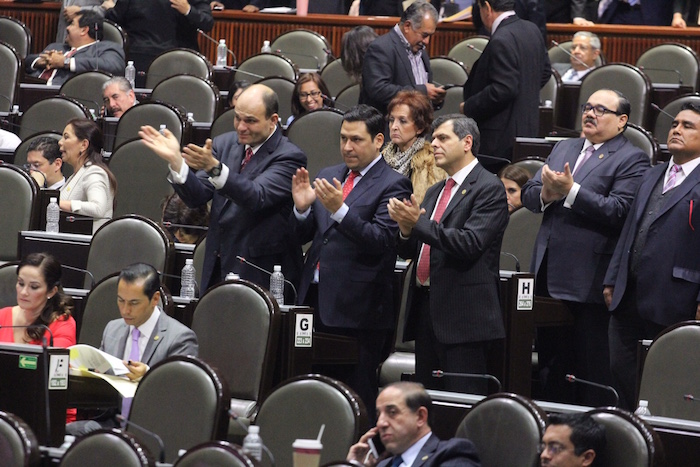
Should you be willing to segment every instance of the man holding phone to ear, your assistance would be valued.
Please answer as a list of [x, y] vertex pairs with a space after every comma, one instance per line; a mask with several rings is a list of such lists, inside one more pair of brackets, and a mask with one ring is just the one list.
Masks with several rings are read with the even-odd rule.
[[[481, 465], [476, 449], [472, 442], [466, 439], [456, 438], [446, 441], [442, 441], [432, 433], [429, 423], [429, 414], [432, 404], [430, 396], [421, 384], [410, 382], [400, 382], [389, 385], [379, 395], [376, 402], [377, 424], [363, 435], [357, 444], [352, 445], [346, 459], [354, 464], [371, 467], [427, 467], [432, 466], [477, 467]], [[387, 451], [379, 456], [372, 438], [378, 435]]]

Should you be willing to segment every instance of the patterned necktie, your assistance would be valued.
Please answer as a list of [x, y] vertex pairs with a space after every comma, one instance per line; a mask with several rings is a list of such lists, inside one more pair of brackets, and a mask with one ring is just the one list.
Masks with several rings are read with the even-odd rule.
[[576, 174], [579, 170], [585, 163], [593, 154], [595, 150], [594, 146], [590, 145], [586, 150], [585, 154], [577, 164], [572, 173], [572, 176]]
[[[40, 74], [39, 78], [47, 81], [48, 85], [50, 80], [54, 76], [57, 70], [56, 68], [51, 68], [53, 69], [46, 69]], [[72, 57], [76, 51], [76, 49], [71, 49], [71, 50], [65, 53], [64, 55], [64, 59]]]
[[678, 164], [674, 164], [670, 170], [669, 177], [664, 186], [662, 193], [665, 193], [671, 189], [675, 187], [676, 183], [677, 174], [682, 171], [682, 167]]
[[397, 467], [402, 464], [403, 460], [401, 456], [395, 456], [392, 462], [391, 467]]
[[[129, 362], [138, 362], [141, 360], [138, 341], [141, 334], [138, 328], [134, 327], [131, 334], [131, 347], [129, 357]], [[123, 398], [121, 414], [124, 418], [128, 418], [132, 401], [132, 398]]]
[[[439, 223], [449, 202], [452, 190], [456, 183], [453, 178], [448, 178], [444, 188], [434, 212], [433, 220], [437, 223]], [[417, 266], [417, 277], [420, 283], [424, 284], [429, 277], [430, 271], [430, 244], [424, 244]]]
[[345, 200], [354, 187], [354, 182], [355, 178], [359, 176], [361, 174], [357, 171], [352, 170], [354, 171], [351, 171], [346, 180], [345, 184], [343, 186], [343, 201], [346, 201]]
[[241, 163], [240, 172], [242, 172], [245, 167], [249, 162], [253, 156], [253, 151], [250, 147], [246, 149], [245, 157]]

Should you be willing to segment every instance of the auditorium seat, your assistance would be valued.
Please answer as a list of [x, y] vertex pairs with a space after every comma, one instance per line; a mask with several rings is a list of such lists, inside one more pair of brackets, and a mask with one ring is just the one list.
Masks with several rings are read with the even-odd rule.
[[683, 85], [692, 87], [693, 92], [698, 92], [698, 82], [700, 78], [700, 61], [696, 52], [691, 48], [685, 45], [677, 43], [666, 43], [654, 46], [645, 51], [636, 62], [636, 66], [645, 73], [653, 84]]
[[[647, 76], [635, 66], [623, 63], [611, 63], [594, 69], [585, 75], [582, 80], [577, 110], [580, 112], [581, 107], [587, 102], [589, 97], [595, 92], [602, 89], [608, 89], [612, 86], [629, 100], [631, 107], [631, 112], [628, 121], [640, 126], [646, 126], [651, 90], [651, 85]], [[580, 131], [582, 123], [581, 118], [577, 118], [575, 130]]]
[[452, 58], [443, 56], [430, 58], [430, 64], [433, 76], [433, 83], [437, 86], [455, 85], [462, 86], [466, 83], [468, 77], [467, 72], [463, 65], [458, 61]]
[[500, 269], [513, 271], [516, 270], [516, 265], [512, 257], [502, 253], [508, 253], [516, 257], [520, 266], [520, 271], [529, 271], [532, 259], [532, 254], [537, 236], [542, 220], [542, 214], [536, 214], [523, 207], [517, 210], [510, 215], [508, 224], [505, 230], [501, 248], [500, 265]]
[[[96, 282], [111, 274], [120, 271], [128, 265], [138, 262], [143, 262], [151, 265], [159, 271], [167, 271], [170, 259], [170, 250], [172, 246], [162, 229], [155, 222], [142, 216], [136, 215], [129, 215], [110, 220], [96, 231], [91, 240], [86, 269], [92, 273]], [[90, 288], [90, 279], [86, 278], [85, 288]]]
[[562, 83], [561, 78], [556, 69], [552, 69], [552, 73], [547, 83], [540, 89], [540, 101], [543, 106], [546, 100], [551, 101], [552, 107], [552, 122], [557, 122], [557, 112], [559, 105]]
[[233, 81], [248, 80], [246, 81], [254, 82], [260, 79], [268, 77], [283, 77], [291, 80], [296, 81], [298, 77], [298, 71], [292, 61], [285, 57], [274, 53], [262, 53], [249, 57], [240, 64], [235, 73]]
[[478, 60], [489, 41], [489, 38], [485, 36], [471, 36], [459, 42], [450, 49], [448, 53], [448, 57], [452, 58], [462, 63], [467, 72], [470, 72], [474, 63]]
[[321, 70], [321, 78], [328, 88], [331, 98], [335, 98], [340, 91], [346, 87], [355, 84], [353, 80], [344, 69], [342, 65], [342, 60], [339, 58], [329, 63]]
[[463, 101], [463, 86], [454, 86], [447, 89], [445, 96], [444, 102], [441, 108], [434, 111], [434, 116], [437, 117], [441, 115], [444, 115], [456, 113], [461, 113], [460, 109], [460, 105]]
[[193, 265], [195, 268], [195, 275], [197, 295], [199, 298], [206, 292], [200, 289], [206, 246], [206, 237], [205, 237], [195, 246], [193, 254]]
[[[4, 42], [0, 42], [0, 112], [10, 112], [17, 99], [21, 69], [21, 60], [12, 46]], [[5, 25], [0, 23], [0, 31]]]
[[77, 100], [68, 97], [56, 96], [41, 100], [30, 107], [23, 113], [19, 133], [19, 137], [23, 140], [31, 135], [41, 132], [54, 132], [62, 134], [68, 121], [74, 118], [92, 118], [91, 114], [84, 105]]
[[[231, 394], [230, 408], [242, 419], [251, 420], [257, 410], [260, 402], [272, 389], [276, 358], [280, 335], [280, 322], [279, 307], [266, 289], [247, 281], [234, 279], [220, 283], [209, 288], [201, 297], [195, 309], [191, 329], [197, 334], [199, 342], [199, 357], [219, 370], [222, 376], [228, 383]], [[244, 435], [237, 424], [233, 423], [228, 427], [232, 437]]]
[[198, 467], [211, 466], [244, 467], [253, 467], [259, 465], [245, 455], [241, 447], [224, 441], [210, 441], [191, 448], [175, 461], [174, 467]]
[[272, 41], [271, 46], [272, 51], [287, 57], [300, 69], [314, 70], [319, 71], [324, 68], [328, 61], [333, 59], [331, 52], [331, 46], [325, 37], [317, 32], [305, 29], [298, 29], [286, 32], [280, 35]]
[[134, 106], [128, 109], [118, 121], [114, 144], [115, 151], [121, 144], [138, 137], [141, 126], [148, 125], [152, 126], [157, 129], [164, 123], [167, 127], [182, 144], [184, 139], [185, 127], [184, 115], [173, 105], [163, 102], [145, 102]]
[[83, 304], [80, 331], [77, 342], [81, 344], [87, 344], [96, 348], [100, 347], [104, 330], [108, 322], [121, 317], [117, 303], [117, 289], [119, 272], [117, 271], [100, 280], [97, 284], [92, 287]]
[[16, 290], [17, 278], [17, 267], [19, 263], [17, 260], [13, 262], [10, 262], [0, 265], [0, 308], [17, 305], [17, 294]]
[[213, 122], [217, 113], [219, 101], [219, 90], [213, 83], [205, 79], [190, 75], [177, 75], [165, 79], [157, 84], [153, 90], [150, 99], [169, 103], [181, 109], [182, 114], [193, 113], [193, 117], [196, 122], [204, 122], [209, 123]]
[[344, 112], [359, 104], [360, 88], [360, 84], [354, 84], [345, 88], [339, 92], [335, 99], [335, 107]]
[[70, 78], [63, 84], [59, 90], [59, 94], [76, 100], [84, 105], [92, 112], [95, 118], [99, 115], [103, 106], [103, 94], [102, 87], [105, 82], [112, 78], [111, 74], [101, 71], [87, 71], [75, 75]]
[[3, 240], [0, 244], [0, 261], [13, 261], [18, 259], [18, 232], [24, 230], [33, 230], [37, 228], [39, 223], [39, 208], [38, 203], [39, 197], [37, 184], [28, 174], [16, 166], [8, 164], [0, 164], [0, 190], [3, 194], [0, 198], [0, 212], [2, 216], [0, 223], [0, 236]]
[[90, 433], [76, 440], [62, 457], [60, 467], [87, 467], [107, 464], [122, 467], [150, 467], [155, 465], [153, 457], [144, 442], [138, 441], [145, 436], [141, 433], [134, 436], [117, 428], [109, 430], [101, 430]]
[[295, 86], [295, 82], [288, 78], [282, 77], [268, 77], [257, 81], [256, 84], [261, 84], [267, 86], [275, 92], [278, 98], [279, 106], [278, 116], [280, 116], [280, 120], [283, 125], [292, 114], [292, 108], [291, 101]]
[[[636, 416], [623, 410], [612, 407], [602, 407], [588, 412], [592, 418], [605, 427], [606, 445], [604, 452], [599, 454], [602, 460], [601, 465], [620, 467], [651, 467], [663, 465], [663, 447], [658, 436], [652, 427]], [[596, 457], [596, 465], [598, 465], [598, 457]]]
[[517, 161], [512, 164], [515, 166], [517, 166], [527, 170], [530, 175], [530, 178], [534, 177], [538, 170], [542, 168], [543, 165], [545, 165], [545, 159], [535, 156], [530, 156], [528, 157]]
[[307, 168], [313, 180], [321, 169], [340, 163], [342, 159], [340, 148], [340, 131], [343, 119], [343, 113], [336, 109], [319, 109], [300, 116], [291, 123], [287, 131], [287, 136], [289, 140], [303, 150], [307, 157]]
[[20, 59], [24, 60], [31, 51], [32, 39], [31, 31], [29, 29], [22, 21], [12, 17], [0, 16], [0, 40], [12, 46], [15, 50]]
[[688, 394], [697, 394], [700, 386], [700, 374], [696, 369], [700, 367], [700, 355], [695, 350], [700, 344], [700, 321], [684, 321], [666, 329], [656, 337], [649, 348], [644, 364], [639, 394], [639, 398], [649, 401], [649, 409], [652, 415], [666, 417], [686, 419], [700, 422], [700, 404], [685, 400], [684, 396]]
[[547, 417], [544, 411], [528, 398], [512, 393], [498, 393], [489, 396], [472, 407], [457, 429], [456, 437], [469, 439], [476, 445], [483, 467], [505, 466], [514, 467], [532, 467], [539, 466], [539, 448], [546, 425]]
[[117, 181], [118, 189], [116, 193], [114, 214], [115, 218], [131, 214], [138, 214], [148, 218], [155, 222], [160, 222], [163, 212], [161, 205], [164, 198], [172, 194], [173, 190], [167, 179], [169, 172], [168, 163], [149, 148], [145, 144], [141, 139], [136, 139], [120, 145], [112, 154], [109, 161], [109, 167]]
[[407, 316], [408, 296], [411, 283], [414, 277], [412, 272], [415, 267], [415, 262], [411, 261], [408, 265], [403, 276], [401, 298], [392, 351], [388, 357], [379, 367], [379, 384], [380, 388], [402, 380], [402, 374], [406, 374], [415, 375], [415, 340], [404, 342], [404, 330]]
[[[280, 384], [263, 402], [255, 421], [260, 427], [260, 435], [275, 458], [276, 465], [293, 466], [291, 446], [296, 438], [315, 439], [322, 425], [326, 425], [325, 434], [322, 439], [323, 448], [320, 461], [321, 465], [334, 460], [345, 458], [349, 449], [369, 427], [365, 407], [359, 397], [346, 385], [336, 380], [320, 375], [303, 375], [288, 380]], [[263, 455], [263, 466], [270, 466]]]
[[160, 436], [165, 446], [165, 462], [172, 463], [177, 458], [179, 449], [188, 449], [207, 441], [225, 439], [228, 423], [228, 403], [230, 396], [226, 381], [217, 370], [198, 358], [191, 356], [172, 356], [153, 366], [141, 380], [134, 396], [128, 420], [135, 424], [127, 427], [127, 431], [139, 437], [152, 453], [161, 452], [158, 443], [151, 437], [147, 437], [134, 426], [138, 425]]
[[102, 40], [113, 42], [118, 44], [125, 52], [127, 51], [128, 39], [127, 34], [122, 27], [115, 23], [109, 20], [105, 19], [103, 22], [103, 35]]
[[211, 126], [210, 133], [211, 140], [227, 132], [236, 131], [236, 129], [234, 125], [235, 109], [229, 109], [219, 115], [214, 121]]
[[185, 74], [194, 75], [206, 80], [211, 80], [212, 67], [211, 64], [205, 56], [191, 49], [183, 48], [167, 50], [157, 56], [150, 65], [146, 77], [146, 88], [150, 89], [154, 89], [156, 85], [167, 78], [178, 75]]
[[640, 126], [636, 125], [632, 123], [628, 123], [623, 135], [634, 145], [643, 150], [649, 157], [652, 164], [655, 164], [658, 159], [659, 150], [659, 145], [650, 132]]
[[41, 457], [39, 447], [39, 443], [31, 428], [21, 419], [13, 414], [0, 411], [0, 440], [2, 440], [3, 449], [0, 449], [0, 465], [11, 467], [35, 467], [41, 465]]
[[675, 99], [664, 106], [663, 111], [657, 115], [656, 122], [654, 126], [653, 135], [660, 144], [667, 144], [668, 134], [672, 125], [673, 120], [684, 104], [689, 102], [694, 104], [700, 106], [700, 95], [696, 94], [688, 94]]

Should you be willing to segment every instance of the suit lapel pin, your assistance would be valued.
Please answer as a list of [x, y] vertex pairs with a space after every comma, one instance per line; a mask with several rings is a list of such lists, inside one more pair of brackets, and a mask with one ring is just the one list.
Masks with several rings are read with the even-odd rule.
[[428, 459], [429, 457], [429, 455], [424, 455], [426, 456], [423, 456], [421, 460], [424, 461]]
[[156, 341], [159, 340], [160, 336], [159, 335], [155, 335], [153, 339]]
[[600, 154], [599, 154], [598, 158], [601, 159], [605, 158], [604, 157], [604, 154], [602, 153]]
[[463, 189], [461, 193], [463, 195], [465, 195], [467, 191], [466, 189]]

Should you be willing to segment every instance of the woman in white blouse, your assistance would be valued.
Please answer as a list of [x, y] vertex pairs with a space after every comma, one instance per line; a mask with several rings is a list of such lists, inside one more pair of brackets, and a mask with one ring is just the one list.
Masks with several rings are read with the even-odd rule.
[[73, 168], [74, 173], [60, 190], [60, 206], [61, 210], [95, 218], [93, 222], [93, 233], [113, 216], [114, 199], [117, 188], [116, 179], [102, 159], [102, 132], [96, 123], [89, 119], [71, 119], [66, 126], [59, 144], [61, 150], [63, 162], [68, 164]]

